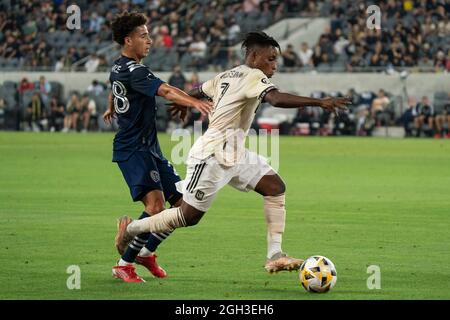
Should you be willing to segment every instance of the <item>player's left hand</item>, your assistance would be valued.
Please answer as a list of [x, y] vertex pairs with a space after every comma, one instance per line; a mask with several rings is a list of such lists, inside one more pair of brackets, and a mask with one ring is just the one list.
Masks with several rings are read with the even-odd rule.
[[172, 118], [176, 118], [178, 115], [182, 122], [184, 122], [187, 116], [187, 107], [182, 106], [174, 104], [169, 108], [169, 111], [171, 115]]
[[331, 97], [326, 98], [322, 99], [321, 107], [326, 110], [332, 112], [334, 112], [337, 116], [339, 110], [343, 110], [344, 111], [348, 110], [346, 105], [352, 104], [352, 101], [347, 97], [339, 97], [335, 98]]
[[103, 119], [106, 124], [111, 124], [113, 119], [114, 117], [115, 119], [115, 114], [114, 109], [108, 108], [103, 115]]

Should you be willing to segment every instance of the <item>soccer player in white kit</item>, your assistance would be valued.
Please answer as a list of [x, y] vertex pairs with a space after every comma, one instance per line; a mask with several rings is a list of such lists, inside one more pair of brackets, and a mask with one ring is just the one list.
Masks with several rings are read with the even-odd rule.
[[[126, 216], [120, 218], [117, 239], [126, 245], [135, 235], [147, 232], [168, 232], [180, 227], [192, 226], [198, 223], [205, 212], [209, 210], [218, 191], [227, 184], [241, 191], [253, 190], [262, 195], [264, 199], [264, 210], [267, 226], [267, 257], [265, 268], [268, 272], [298, 269], [303, 261], [289, 256], [281, 249], [282, 237], [285, 227], [285, 185], [281, 178], [263, 157], [245, 148], [245, 139], [257, 109], [261, 102], [265, 101], [276, 107], [289, 108], [316, 106], [336, 112], [351, 102], [346, 98], [313, 99], [280, 92], [269, 80], [276, 70], [280, 46], [273, 38], [262, 32], [252, 32], [247, 34], [242, 45], [246, 52], [246, 63], [219, 74], [214, 78], [206, 82], [198, 89], [189, 94], [195, 97], [206, 97], [213, 101], [214, 107], [209, 117], [210, 121], [208, 129], [195, 143], [189, 152], [186, 178], [177, 186], [183, 194], [181, 207], [168, 209], [148, 218], [134, 221]], [[176, 107], [175, 111], [183, 111], [182, 107]]]

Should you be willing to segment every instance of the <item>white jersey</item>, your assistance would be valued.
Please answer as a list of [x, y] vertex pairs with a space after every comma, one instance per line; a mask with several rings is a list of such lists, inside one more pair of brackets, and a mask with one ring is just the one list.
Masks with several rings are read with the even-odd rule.
[[214, 78], [202, 84], [200, 90], [207, 96], [213, 100], [214, 107], [209, 117], [209, 126], [205, 134], [198, 139], [190, 150], [190, 157], [202, 160], [214, 154], [218, 161], [224, 165], [231, 166], [237, 163], [244, 153], [245, 145], [245, 139], [255, 115], [256, 110], [267, 92], [276, 88], [265, 75], [261, 70], [251, 68], [245, 65], [241, 65], [230, 70], [220, 73]]

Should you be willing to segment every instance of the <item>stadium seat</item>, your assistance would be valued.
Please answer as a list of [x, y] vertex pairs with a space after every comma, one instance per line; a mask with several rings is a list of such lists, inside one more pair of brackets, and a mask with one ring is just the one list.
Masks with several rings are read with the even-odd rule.
[[108, 100], [109, 92], [105, 90], [105, 91], [101, 92], [98, 96], [92, 95], [96, 103], [96, 112], [97, 110], [96, 124], [97, 128], [101, 131], [106, 131], [111, 129], [111, 127], [110, 126], [105, 124], [102, 117], [103, 113], [107, 110], [108, 106]]
[[167, 50], [165, 57], [161, 66], [162, 67], [161, 70], [164, 71], [172, 71], [175, 65], [177, 65], [178, 61], [178, 56], [177, 52], [175, 48], [172, 48]]
[[22, 108], [25, 109], [27, 108], [29, 103], [31, 102], [33, 94], [34, 93], [33, 90], [28, 90], [23, 93], [23, 94], [19, 96], [19, 101], [21, 105]]
[[443, 91], [438, 91], [434, 93], [434, 99], [437, 100], [445, 100], [449, 99], [449, 94], [447, 92]]
[[6, 89], [15, 91], [17, 89], [17, 85], [16, 82], [7, 80], [5, 82], [4, 80], [3, 87]]
[[346, 70], [346, 66], [343, 64], [339, 62], [336, 62], [332, 64], [331, 68], [331, 72], [345, 72]]
[[54, 96], [58, 98], [57, 99], [61, 101], [63, 97], [63, 86], [60, 82], [54, 81], [50, 81], [51, 88], [50, 95], [50, 96]]
[[240, 25], [243, 20], [244, 22], [245, 18], [245, 13], [242, 11], [238, 11], [236, 12], [235, 12], [233, 16], [234, 16], [236, 22]]
[[69, 40], [70, 34], [64, 31], [56, 31], [52, 34], [53, 40], [56, 43], [60, 44], [67, 43]]
[[0, 109], [0, 130], [3, 130], [5, 127], [5, 111], [4, 109]]
[[261, 14], [261, 15], [258, 19], [256, 23], [257, 28], [262, 30], [263, 29], [269, 25], [270, 25], [273, 19], [273, 16], [269, 13], [267, 14]]
[[108, 91], [104, 91], [96, 95], [92, 93], [89, 93], [89, 97], [95, 101], [96, 105], [96, 109], [98, 114], [102, 114], [106, 111], [108, 104], [108, 99], [109, 93]]
[[246, 18], [254, 21], [258, 19], [260, 16], [260, 12], [255, 10], [256, 11], [251, 11], [247, 13]]
[[446, 104], [450, 104], [450, 98], [448, 93], [444, 91], [438, 91], [436, 92], [435, 92], [433, 97], [434, 99], [434, 109], [435, 113], [440, 113], [443, 109]]
[[332, 72], [332, 68], [331, 64], [326, 63], [328, 64], [326, 64], [322, 63], [318, 65], [316, 69], [319, 72]]
[[156, 100], [157, 110], [156, 114], [157, 128], [158, 131], [166, 131], [167, 125], [169, 120], [169, 116], [168, 111], [169, 106], [166, 105], [167, 101], [163, 98], [158, 96], [156, 96]]
[[193, 59], [190, 53], [185, 53], [180, 60], [179, 63], [182, 69], [188, 71], [192, 70]]
[[4, 100], [6, 105], [5, 104], [5, 108], [0, 108], [0, 129], [4, 129], [5, 127], [5, 121], [6, 107], [10, 108], [9, 107], [8, 102], [7, 104], [6, 99], [4, 99], [4, 92], [3, 86], [0, 85], [0, 99], [3, 98]]
[[320, 9], [320, 16], [329, 16], [332, 6], [331, 2], [327, 1], [324, 1]]
[[9, 59], [5, 61], [3, 65], [3, 69], [7, 70], [8, 71], [12, 71], [18, 69], [20, 63], [19, 59], [15, 58], [13, 59]]
[[9, 107], [14, 107], [17, 103], [17, 92], [15, 88], [13, 89], [3, 86], [2, 89], [1, 95], [5, 100], [5, 101]]

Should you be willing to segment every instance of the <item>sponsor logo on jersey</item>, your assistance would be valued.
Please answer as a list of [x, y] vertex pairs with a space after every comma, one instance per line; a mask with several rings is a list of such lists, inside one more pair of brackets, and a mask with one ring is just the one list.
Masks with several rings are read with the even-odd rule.
[[160, 178], [159, 173], [157, 171], [153, 170], [150, 172], [150, 176], [154, 182], [159, 182]]
[[198, 190], [195, 195], [195, 198], [198, 200], [202, 200], [204, 196], [204, 192], [203, 192], [199, 190]]

